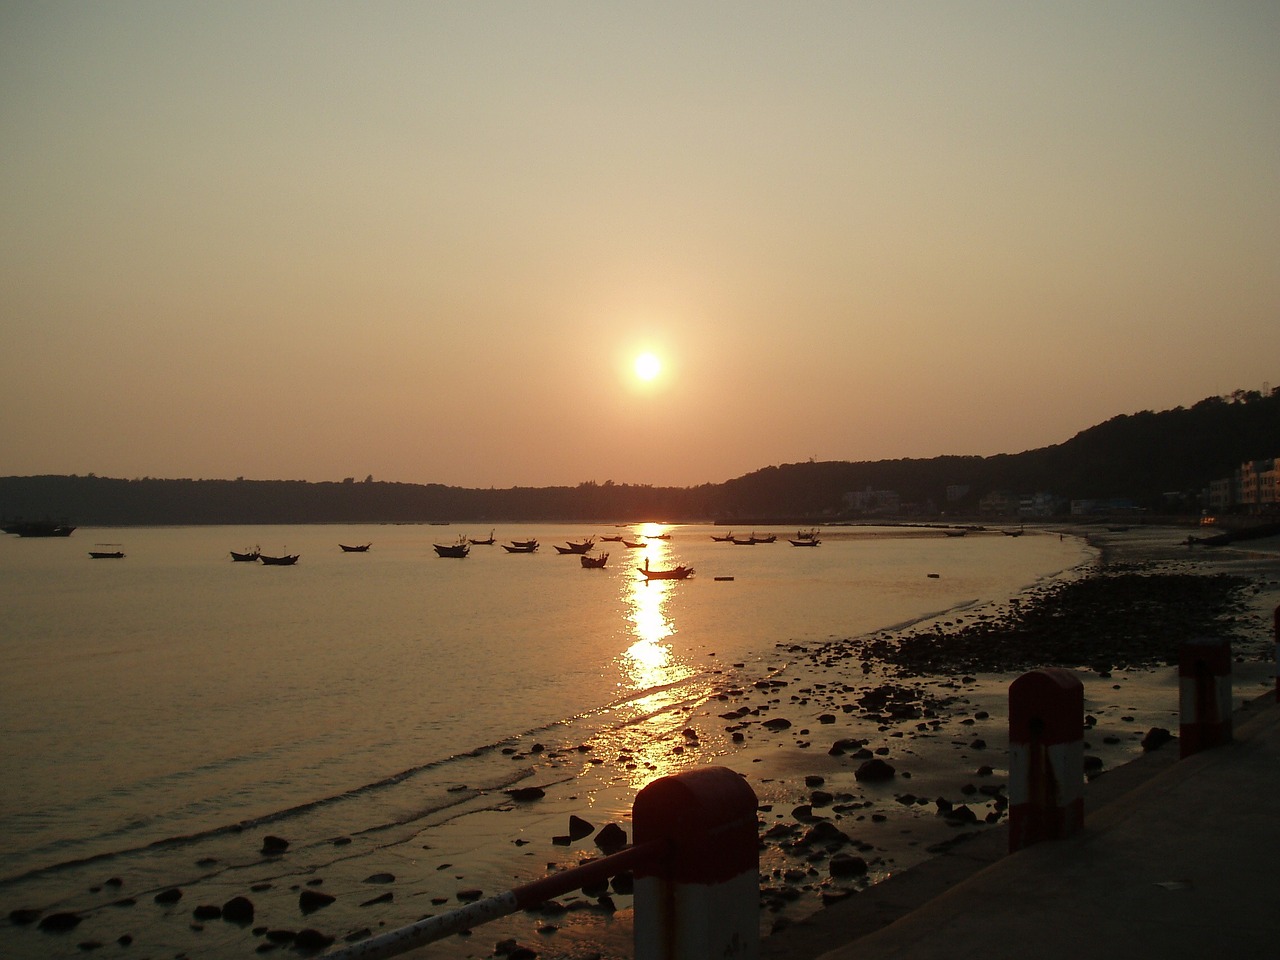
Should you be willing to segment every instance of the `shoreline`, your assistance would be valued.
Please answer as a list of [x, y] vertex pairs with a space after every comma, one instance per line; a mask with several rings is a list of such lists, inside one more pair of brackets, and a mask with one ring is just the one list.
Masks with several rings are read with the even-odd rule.
[[[126, 904], [107, 881], [97, 903], [82, 912], [100, 922], [57, 935], [9, 929], [16, 956], [79, 955], [84, 946], [131, 936], [133, 957], [234, 956], [277, 950], [303, 954], [296, 933], [309, 927], [341, 942], [355, 934], [389, 930], [600, 855], [593, 838], [610, 822], [630, 833], [630, 805], [640, 785], [657, 775], [707, 763], [728, 766], [747, 777], [760, 802], [762, 956], [805, 957], [806, 945], [849, 941], [854, 935], [843, 922], [827, 934], [828, 919], [926, 882], [916, 866], [966, 862], [1002, 828], [1007, 738], [1004, 702], [1015, 670], [904, 672], [887, 660], [887, 637], [923, 636], [931, 646], [958, 645], [966, 629], [982, 641], [1037, 607], [1054, 608], [1071, 620], [1058, 584], [1093, 579], [1117, 564], [1165, 576], [1232, 574], [1252, 580], [1251, 611], [1232, 611], [1243, 631], [1258, 634], [1257, 611], [1280, 600], [1280, 553], [1263, 545], [1190, 551], [1172, 529], [1153, 540], [1149, 531], [1090, 537], [1100, 555], [1083, 570], [1031, 585], [1011, 600], [972, 603], [865, 637], [817, 643], [776, 643], [773, 653], [744, 664], [703, 664], [714, 689], [709, 699], [664, 704], [605, 741], [555, 744], [553, 732], [504, 745], [520, 785], [540, 788], [537, 799], [481, 792], [439, 817], [366, 845], [343, 846], [338, 839], [302, 841], [286, 855], [227, 870], [153, 917], [151, 903]], [[496, 944], [516, 940], [543, 957], [621, 960], [631, 957], [630, 896], [625, 884], [573, 895], [543, 910], [509, 917], [431, 946], [431, 957], [493, 957]], [[1177, 727], [1176, 679], [1167, 667], [1111, 665], [1085, 672], [1088, 752], [1102, 765], [1087, 787], [1086, 803], [1119, 781], [1150, 726]], [[1237, 692], [1274, 675], [1270, 647], [1260, 636], [1237, 650]], [[244, 928], [212, 913], [202, 921], [193, 909], [227, 903], [239, 895], [253, 900], [258, 917]], [[878, 757], [897, 768], [892, 782], [866, 785], [855, 778], [859, 764]], [[831, 876], [831, 861], [838, 853], [863, 860], [865, 873]], [[312, 914], [298, 908], [307, 891], [335, 898]], [[591, 822], [591, 834], [571, 840], [570, 815]], [[829, 824], [822, 843], [809, 834], [818, 823]], [[261, 843], [265, 828], [242, 837], [240, 843]], [[149, 901], [157, 890], [133, 891], [138, 901]], [[1078, 609], [1091, 598], [1067, 597]], [[1148, 768], [1161, 751], [1142, 758]]]

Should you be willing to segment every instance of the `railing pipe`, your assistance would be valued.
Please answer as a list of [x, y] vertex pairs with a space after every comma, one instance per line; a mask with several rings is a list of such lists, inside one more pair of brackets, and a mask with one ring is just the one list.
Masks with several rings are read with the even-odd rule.
[[544, 902], [550, 899], [609, 878], [665, 855], [670, 845], [666, 839], [633, 846], [611, 855], [520, 886], [497, 896], [487, 898], [438, 916], [428, 917], [409, 925], [341, 948], [325, 955], [326, 960], [383, 960]]

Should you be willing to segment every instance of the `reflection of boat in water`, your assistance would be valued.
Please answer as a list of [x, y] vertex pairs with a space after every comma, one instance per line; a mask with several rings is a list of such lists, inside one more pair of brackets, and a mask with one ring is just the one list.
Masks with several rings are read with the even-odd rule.
[[590, 569], [603, 569], [609, 557], [609, 553], [604, 553], [597, 556], [591, 556], [584, 554], [580, 557], [582, 567]]
[[494, 532], [492, 529], [489, 536], [487, 539], [469, 539], [469, 543], [472, 545], [492, 545], [496, 542], [494, 536]]
[[569, 541], [565, 547], [555, 545], [556, 551], [560, 554], [577, 554], [579, 555], [589, 553], [596, 543], [593, 536], [584, 541], [578, 542]]
[[362, 545], [348, 545], [339, 543], [339, 546], [343, 552], [361, 553], [368, 551], [372, 543], [366, 543]]
[[299, 559], [300, 555], [269, 556], [260, 554], [259, 558], [262, 563], [266, 565], [294, 565]]
[[646, 558], [645, 567], [636, 569], [648, 580], [686, 579], [694, 573], [693, 568], [684, 565], [680, 565], [674, 568], [662, 570], [654, 570], [650, 568], [648, 559]]
[[[117, 559], [124, 558], [125, 554], [119, 548], [121, 544], [105, 543], [95, 544], [99, 549], [89, 551], [89, 556], [94, 559]], [[113, 547], [117, 549], [103, 549]]]
[[535, 539], [531, 541], [516, 542], [514, 541], [510, 544], [503, 544], [503, 549], [509, 553], [534, 553], [538, 548], [538, 543]]
[[444, 545], [438, 544], [433, 544], [434, 549], [439, 557], [446, 558], [463, 558], [467, 557], [469, 553], [470, 545], [465, 537], [459, 537], [458, 541], [453, 544]]
[[2, 528], [5, 533], [15, 534], [20, 537], [68, 537], [77, 527], [68, 524], [65, 519], [60, 521], [49, 520], [29, 521], [19, 519], [6, 523]]
[[260, 547], [255, 547], [252, 551], [238, 552], [234, 551], [230, 551], [232, 560], [236, 562], [255, 562], [259, 560], [260, 556]]

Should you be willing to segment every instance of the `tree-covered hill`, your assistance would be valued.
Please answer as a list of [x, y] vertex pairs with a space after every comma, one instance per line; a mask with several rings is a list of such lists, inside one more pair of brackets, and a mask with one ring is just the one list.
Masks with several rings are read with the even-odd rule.
[[[1280, 457], [1280, 389], [1266, 395], [1238, 391], [1228, 397], [1207, 398], [1190, 408], [1117, 416], [1062, 443], [1017, 454], [867, 462], [809, 462], [771, 466], [722, 483], [688, 488], [589, 482], [573, 487], [482, 489], [371, 481], [321, 482], [252, 480], [118, 479], [89, 476], [0, 477], [0, 510], [6, 518], [63, 518], [84, 525], [353, 522], [506, 521], [591, 521], [833, 518], [843, 515], [850, 491], [891, 490], [919, 511], [976, 512], [979, 498], [996, 490], [1019, 494], [1046, 492], [1067, 499], [1127, 499], [1149, 509], [1167, 509], [1171, 502], [1192, 510], [1209, 481], [1230, 475], [1243, 461]], [[947, 502], [948, 488], [969, 490], [963, 498]]]

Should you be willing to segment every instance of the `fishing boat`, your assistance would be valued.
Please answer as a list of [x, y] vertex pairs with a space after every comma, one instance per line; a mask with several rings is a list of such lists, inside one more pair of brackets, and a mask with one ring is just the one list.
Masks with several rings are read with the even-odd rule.
[[255, 562], [259, 560], [261, 554], [259, 546], [252, 550], [243, 552], [230, 551], [231, 558], [235, 562]]
[[620, 541], [626, 548], [633, 549], [642, 548], [648, 545], [642, 541], [631, 541], [624, 539]]
[[555, 548], [559, 554], [575, 554], [580, 555], [589, 553], [595, 544], [595, 539], [592, 537], [584, 541], [578, 542], [569, 541], [565, 547], [555, 545]]
[[536, 548], [538, 541], [534, 538], [533, 540], [521, 541], [517, 541], [515, 540], [511, 541], [512, 546], [519, 548], [526, 548], [531, 547]]
[[366, 543], [362, 545], [348, 545], [339, 543], [339, 546], [343, 552], [354, 553], [363, 553], [368, 551], [372, 543]]
[[954, 538], [963, 537], [969, 532], [965, 529], [948, 529], [943, 531], [945, 536]]
[[503, 544], [503, 549], [509, 553], [532, 553], [537, 551], [539, 544], [535, 539], [531, 541], [515, 542], [508, 544]]
[[608, 536], [601, 536], [600, 539], [603, 542], [623, 542], [623, 535], [610, 535]]
[[265, 565], [291, 565], [296, 564], [301, 555], [270, 556], [259, 554], [259, 560]]
[[793, 546], [802, 547], [815, 547], [820, 545], [821, 541], [817, 536], [797, 539], [790, 539], [789, 541]]
[[465, 537], [459, 537], [458, 541], [452, 544], [443, 545], [441, 544], [433, 544], [433, 547], [438, 556], [442, 558], [463, 558], [467, 557], [469, 553], [470, 545]]
[[89, 556], [94, 559], [119, 559], [124, 558], [125, 554], [119, 548], [121, 544], [105, 543], [95, 544], [99, 549], [89, 551]]
[[650, 568], [648, 559], [646, 558], [645, 566], [637, 569], [647, 580], [653, 580], [686, 579], [694, 573], [693, 568], [683, 565], [668, 569], [660, 570], [654, 570]]
[[495, 542], [494, 532], [492, 529], [489, 536], [487, 539], [469, 539], [469, 543], [472, 545], [493, 545]]
[[711, 539], [716, 542], [732, 542], [734, 539], [734, 535], [732, 531], [726, 535], [723, 536], [711, 535]]
[[801, 530], [797, 532], [796, 539], [804, 541], [817, 539], [819, 535], [819, 532], [817, 528], [810, 528], [807, 530]]
[[604, 553], [597, 556], [592, 556], [584, 554], [580, 558], [582, 567], [589, 569], [603, 569], [609, 557], [609, 553]]

